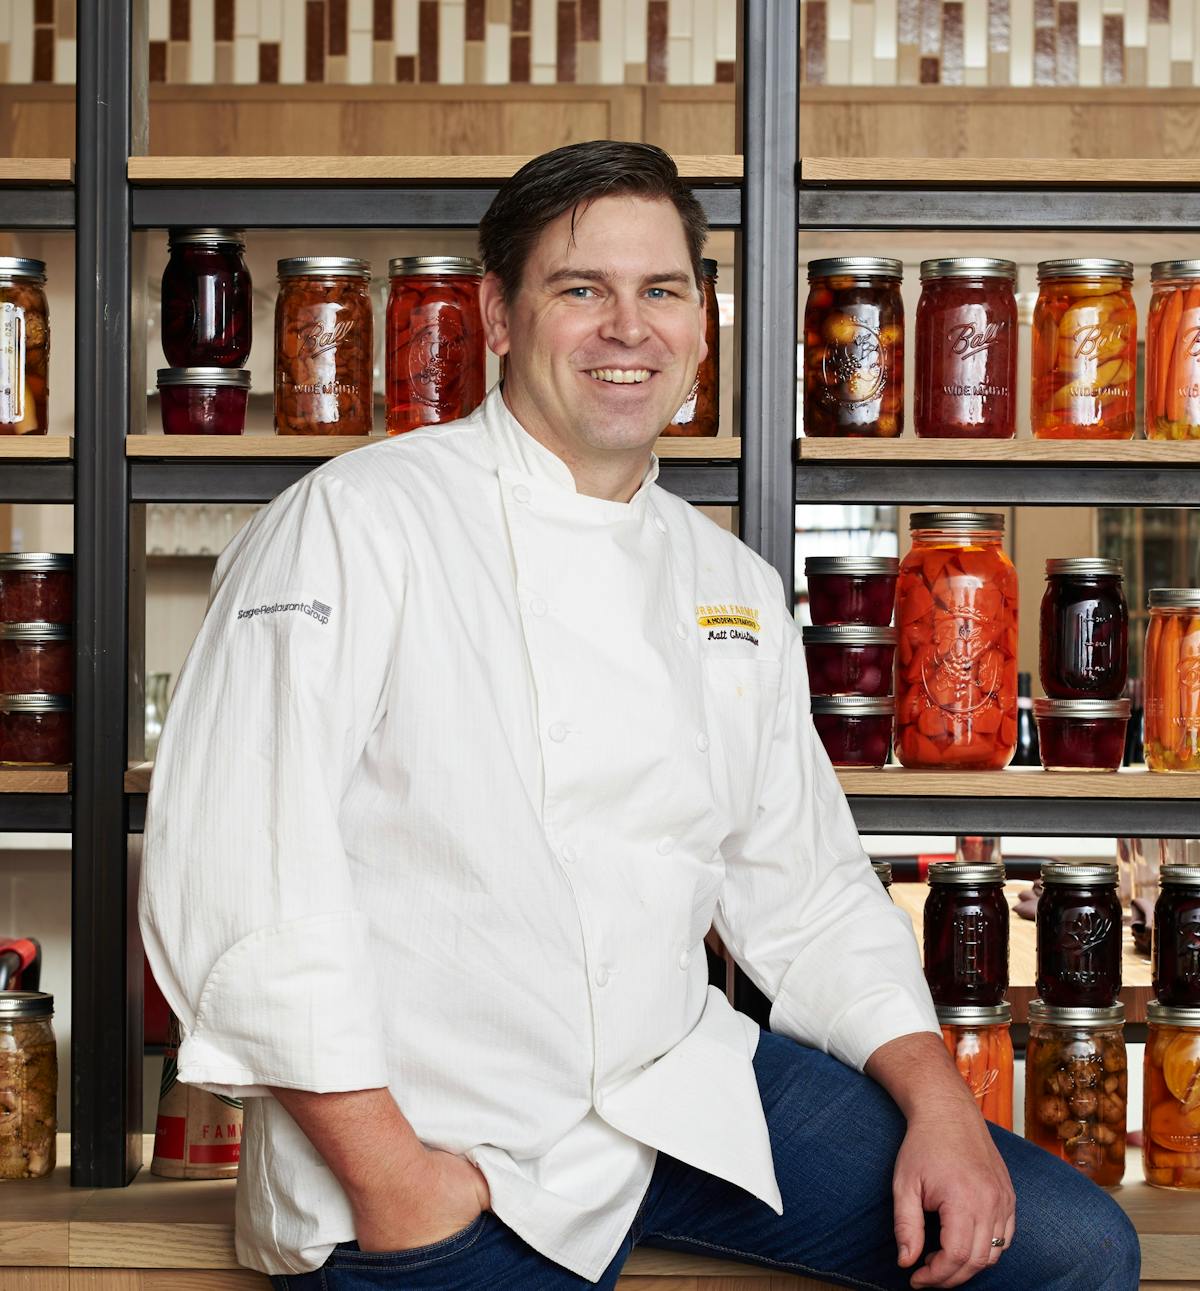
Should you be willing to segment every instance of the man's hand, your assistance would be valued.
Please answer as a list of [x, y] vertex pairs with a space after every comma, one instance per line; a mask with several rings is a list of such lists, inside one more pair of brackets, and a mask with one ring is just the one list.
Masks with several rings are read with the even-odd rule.
[[925, 1210], [939, 1213], [942, 1244], [915, 1273], [909, 1284], [914, 1288], [961, 1286], [975, 1273], [999, 1260], [1005, 1248], [992, 1246], [993, 1238], [1002, 1237], [1006, 1248], [1014, 1233], [1015, 1197], [1008, 1174], [972, 1096], [938, 1037], [923, 1033], [901, 1037], [881, 1047], [870, 1057], [865, 1070], [888, 1090], [906, 1116], [909, 1127], [898, 1156], [893, 1176], [894, 1220], [900, 1267], [911, 1267], [919, 1258], [925, 1242]]
[[353, 1199], [356, 1238], [363, 1251], [387, 1251], [409, 1249], [435, 1243], [453, 1235], [470, 1225], [490, 1204], [488, 1185], [481, 1171], [464, 1158], [440, 1151], [427, 1151], [422, 1170], [405, 1179], [401, 1188], [393, 1187], [390, 1180], [380, 1180], [378, 1185]]

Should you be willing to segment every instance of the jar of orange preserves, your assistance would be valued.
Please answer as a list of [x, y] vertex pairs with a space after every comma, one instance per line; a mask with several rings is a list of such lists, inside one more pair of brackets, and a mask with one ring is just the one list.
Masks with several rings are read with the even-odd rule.
[[1149, 591], [1150, 618], [1146, 637], [1143, 666], [1145, 694], [1144, 705], [1144, 740], [1146, 763], [1151, 771], [1200, 771], [1200, 588], [1156, 588]]
[[1008, 1130], [1013, 1128], [1014, 1053], [1010, 1030], [1011, 1006], [1006, 1002], [991, 1006], [937, 1006], [937, 1014], [944, 1042], [960, 1074], [970, 1089], [985, 1119]]
[[1000, 514], [971, 512], [920, 512], [911, 516], [912, 548], [902, 562], [897, 586], [896, 619], [899, 632], [896, 662], [897, 726], [895, 748], [900, 761], [905, 767], [959, 770], [1001, 769], [1011, 761], [1017, 742], [1017, 645], [1018, 595], [1016, 570], [1001, 546], [1005, 518]]
[[1145, 362], [1145, 424], [1147, 438], [1177, 440], [1200, 439], [1200, 259], [1158, 262], [1151, 266], [1152, 296], [1147, 322]]
[[1144, 1172], [1147, 1182], [1159, 1187], [1200, 1190], [1200, 1009], [1169, 1007], [1153, 1000], [1147, 1004], [1148, 1037], [1145, 1049], [1143, 1092]]
[[1032, 424], [1035, 437], [1057, 439], [1132, 439], [1135, 432], [1136, 315], [1132, 294], [1133, 267], [1129, 261], [1085, 258], [1041, 262], [1038, 266], [1039, 294], [1033, 317], [1033, 361]]

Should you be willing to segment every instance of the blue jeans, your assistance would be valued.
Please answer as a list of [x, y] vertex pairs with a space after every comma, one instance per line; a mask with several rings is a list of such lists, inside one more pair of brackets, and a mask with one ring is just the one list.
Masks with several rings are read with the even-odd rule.
[[[393, 1253], [363, 1253], [352, 1242], [337, 1246], [323, 1267], [310, 1274], [272, 1279], [279, 1291], [554, 1291], [614, 1288], [629, 1253], [639, 1244], [740, 1261], [874, 1291], [907, 1288], [912, 1271], [899, 1270], [892, 1224], [892, 1169], [906, 1126], [893, 1101], [877, 1084], [826, 1055], [764, 1031], [754, 1061], [785, 1209], [782, 1217], [739, 1188], [660, 1153], [647, 1193], [621, 1248], [597, 1283], [589, 1283], [533, 1250], [495, 1216], [485, 1212], [465, 1230], [434, 1245]], [[1017, 1196], [1015, 1238], [998, 1263], [968, 1283], [977, 1291], [1137, 1291], [1140, 1255], [1136, 1233], [1118, 1204], [1071, 1167], [1007, 1131], [992, 1126], [992, 1134], [1006, 1162]], [[937, 1248], [937, 1219], [927, 1216], [927, 1252]]]

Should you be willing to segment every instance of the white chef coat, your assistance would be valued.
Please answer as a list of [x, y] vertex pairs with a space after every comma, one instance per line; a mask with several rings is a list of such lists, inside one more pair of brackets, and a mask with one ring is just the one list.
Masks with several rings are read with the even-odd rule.
[[335, 1092], [387, 1086], [425, 1144], [466, 1156], [485, 1173], [496, 1214], [541, 1253], [594, 1282], [625, 1237], [661, 1149], [782, 1208], [752, 1062], [759, 1030], [708, 983], [702, 940], [711, 924], [773, 1005], [771, 1026], [860, 1068], [876, 1047], [904, 1033], [938, 1030], [909, 924], [875, 879], [810, 716], [804, 656], [775, 571], [737, 540], [654, 483], [657, 462], [627, 505], [577, 494], [569, 468], [520, 428], [496, 389], [472, 417], [339, 456], [284, 492], [237, 536], [218, 562], [208, 614], [181, 676], [159, 748], [147, 814], [140, 914], [149, 961], [182, 1027], [179, 1079], [247, 1099], [237, 1213], [238, 1259], [268, 1274], [310, 1271], [354, 1231], [349, 1204], [333, 1175], [267, 1086]]

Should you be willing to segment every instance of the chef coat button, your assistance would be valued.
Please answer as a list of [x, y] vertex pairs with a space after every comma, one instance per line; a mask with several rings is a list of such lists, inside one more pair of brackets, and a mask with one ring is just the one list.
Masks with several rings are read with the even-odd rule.
[[546, 601], [540, 597], [533, 597], [529, 603], [529, 609], [534, 616], [541, 617], [547, 613], [548, 605]]
[[696, 747], [701, 752], [707, 752], [710, 746], [710, 742], [709, 737], [703, 732], [699, 732], [696, 737]]
[[562, 743], [567, 737], [568, 731], [566, 725], [561, 722], [554, 722], [548, 729], [549, 738], [556, 743]]
[[653, 518], [653, 523], [659, 532], [665, 534], [667, 531], [667, 525], [656, 513]]
[[577, 859], [578, 854], [575, 848], [569, 845], [562, 847], [561, 856], [563, 861], [568, 864], [574, 863]]
[[532, 496], [531, 491], [525, 484], [516, 484], [512, 490], [512, 496], [517, 502], [524, 503], [528, 503]]
[[674, 842], [672, 838], [668, 837], [664, 837], [658, 842], [656, 850], [659, 854], [664, 856], [669, 854], [673, 851]]
[[688, 635], [687, 628], [684, 622], [682, 620], [675, 622], [674, 629], [675, 633], [680, 640], [686, 640]]
[[686, 950], [680, 954], [678, 963], [681, 970], [685, 970], [689, 967], [691, 960], [691, 952]]
[[608, 984], [610, 977], [610, 973], [607, 967], [602, 965], [595, 971], [594, 979], [597, 986], [603, 988]]

